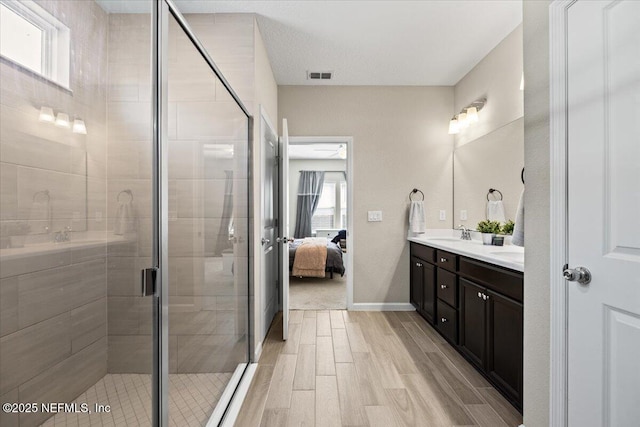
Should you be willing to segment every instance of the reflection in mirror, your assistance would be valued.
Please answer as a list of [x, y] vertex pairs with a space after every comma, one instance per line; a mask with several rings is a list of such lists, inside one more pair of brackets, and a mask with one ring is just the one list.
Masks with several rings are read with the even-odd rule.
[[[479, 221], [487, 219], [488, 195], [490, 189], [495, 189], [502, 193], [502, 201], [504, 208], [505, 220], [515, 220], [516, 211], [523, 186], [521, 179], [521, 172], [524, 165], [524, 137], [523, 118], [521, 117], [494, 131], [477, 139], [456, 148], [454, 156], [454, 228], [461, 224], [474, 230]], [[489, 200], [500, 200], [500, 195], [495, 192], [489, 195]]]

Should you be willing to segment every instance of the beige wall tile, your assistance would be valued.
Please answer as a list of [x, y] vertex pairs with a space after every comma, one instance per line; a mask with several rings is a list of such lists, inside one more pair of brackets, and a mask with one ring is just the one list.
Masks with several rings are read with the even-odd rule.
[[68, 357], [71, 353], [70, 324], [70, 315], [66, 313], [54, 318], [43, 321], [32, 326], [0, 338], [0, 376], [3, 380], [0, 384], [0, 395], [20, 385]]
[[0, 336], [4, 336], [16, 331], [18, 328], [18, 277], [12, 277], [10, 278], [0, 280]]
[[16, 219], [18, 210], [17, 191], [17, 166], [4, 162], [0, 162], [0, 207], [0, 220], [5, 220]]
[[71, 335], [72, 353], [76, 353], [93, 343], [107, 336], [107, 298], [102, 298], [71, 311]]
[[[81, 393], [94, 384], [107, 373], [106, 367], [107, 341], [105, 337], [47, 370], [20, 386], [19, 392], [21, 402], [70, 402]], [[20, 414], [20, 425], [36, 425], [52, 415], [47, 413], [40, 413], [36, 414]]]

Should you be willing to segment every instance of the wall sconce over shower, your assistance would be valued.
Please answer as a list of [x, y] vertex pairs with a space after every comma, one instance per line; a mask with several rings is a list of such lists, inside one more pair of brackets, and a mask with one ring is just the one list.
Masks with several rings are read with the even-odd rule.
[[41, 106], [38, 119], [40, 122], [53, 124], [58, 127], [62, 128], [71, 129], [73, 133], [85, 135], [87, 134], [87, 130], [85, 122], [81, 119], [77, 117], [74, 117], [73, 124], [70, 120], [69, 114], [62, 112], [55, 113], [51, 107]]
[[456, 134], [460, 132], [460, 130], [467, 128], [470, 125], [478, 122], [479, 120], [478, 112], [483, 108], [486, 103], [486, 98], [482, 98], [484, 99], [477, 100], [473, 102], [463, 109], [456, 115], [450, 120], [448, 134]]

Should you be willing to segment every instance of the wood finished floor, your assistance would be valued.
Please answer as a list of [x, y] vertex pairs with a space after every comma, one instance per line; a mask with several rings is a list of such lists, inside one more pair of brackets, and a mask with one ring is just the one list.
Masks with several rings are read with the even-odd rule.
[[519, 426], [522, 422], [522, 416], [436, 332], [416, 312], [390, 312], [314, 311], [291, 311], [289, 341], [282, 342], [282, 317], [275, 319], [264, 345], [258, 368], [236, 424], [241, 427], [262, 426], [379, 426], [383, 427], [406, 426]]

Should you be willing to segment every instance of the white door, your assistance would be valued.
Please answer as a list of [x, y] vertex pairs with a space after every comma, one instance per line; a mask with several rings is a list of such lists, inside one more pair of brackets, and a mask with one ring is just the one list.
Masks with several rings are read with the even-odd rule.
[[261, 296], [262, 318], [262, 324], [261, 339], [265, 337], [278, 308], [278, 288], [279, 248], [276, 242], [278, 235], [277, 219], [278, 215], [278, 169], [277, 160], [278, 140], [269, 120], [261, 107], [260, 131], [263, 154], [262, 175], [262, 215], [263, 219], [261, 240], [262, 248], [262, 262], [263, 268]]
[[283, 118], [282, 129], [282, 136], [280, 142], [279, 170], [280, 170], [279, 188], [280, 200], [280, 215], [281, 221], [279, 229], [280, 231], [280, 236], [279, 240], [281, 249], [280, 275], [282, 283], [282, 299], [283, 321], [283, 340], [287, 340], [288, 336], [289, 322], [289, 240], [288, 236], [290, 223], [289, 216], [289, 140], [287, 120]]
[[568, 206], [569, 232], [568, 261], [570, 270], [580, 266], [589, 269], [593, 277], [589, 284], [581, 284], [576, 281], [567, 282], [569, 305], [568, 332], [568, 420], [570, 426], [638, 426], [640, 422], [640, 30], [640, 2], [636, 0], [616, 1], [589, 1], [579, 0], [568, 9], [568, 141], [569, 195]]

